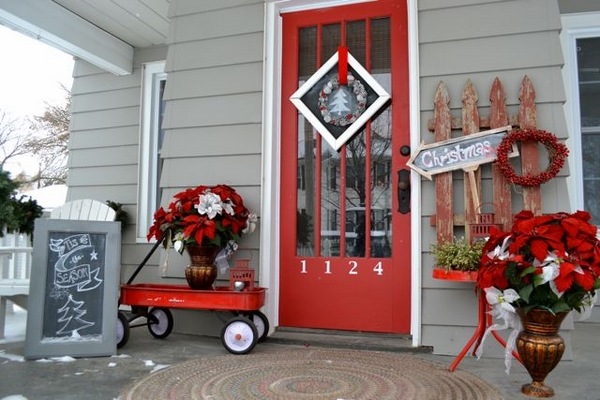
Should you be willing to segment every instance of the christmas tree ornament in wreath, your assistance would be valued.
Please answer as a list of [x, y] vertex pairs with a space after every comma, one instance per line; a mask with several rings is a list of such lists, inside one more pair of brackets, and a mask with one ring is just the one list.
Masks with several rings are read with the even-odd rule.
[[345, 46], [340, 46], [337, 52], [310, 77], [290, 98], [292, 103], [334, 149], [339, 150], [391, 97], [386, 91], [362, 65], [350, 54]]
[[[564, 165], [569, 153], [567, 146], [559, 142], [555, 135], [547, 131], [534, 129], [513, 129], [504, 137], [497, 150], [497, 156], [496, 163], [499, 169], [506, 178], [511, 183], [525, 187], [534, 187], [539, 186], [544, 183], [557, 176]], [[530, 174], [518, 175], [512, 166], [509, 161], [509, 154], [511, 150], [517, 142], [538, 142], [545, 146], [548, 156], [548, 164], [546, 169], [536, 174]]]

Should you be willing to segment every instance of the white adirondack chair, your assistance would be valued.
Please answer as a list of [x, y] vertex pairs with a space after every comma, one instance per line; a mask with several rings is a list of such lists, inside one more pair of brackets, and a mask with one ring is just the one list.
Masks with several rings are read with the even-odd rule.
[[[0, 247], [0, 255], [6, 255], [14, 259], [23, 252], [29, 254], [26, 267], [21, 271], [1, 271], [0, 278], [0, 339], [4, 338], [6, 315], [9, 305], [8, 300], [17, 305], [26, 309], [29, 295], [29, 281], [31, 265], [31, 247], [22, 247], [18, 248], [14, 247]], [[99, 221], [115, 221], [116, 211], [106, 204], [96, 200], [88, 199], [80, 199], [71, 201], [58, 208], [52, 209], [50, 219], [57, 219]], [[17, 263], [9, 263], [9, 268], [16, 268]]]
[[53, 219], [88, 220], [101, 221], [114, 221], [116, 213], [116, 211], [104, 203], [96, 200], [88, 199], [82, 199], [80, 200], [74, 200], [66, 203], [62, 206], [52, 210], [50, 218]]

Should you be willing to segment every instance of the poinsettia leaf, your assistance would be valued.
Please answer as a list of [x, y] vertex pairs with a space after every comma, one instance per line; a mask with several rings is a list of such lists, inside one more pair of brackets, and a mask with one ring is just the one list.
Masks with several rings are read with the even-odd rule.
[[561, 300], [561, 301], [556, 302], [552, 307], [552, 312], [556, 314], [557, 313], [561, 312], [570, 311], [571, 307], [565, 302]]
[[222, 246], [222, 241], [220, 236], [218, 235], [217, 235], [212, 239], [211, 239], [210, 243], [215, 245], [221, 248]]
[[544, 305], [533, 305], [529, 307], [532, 308], [536, 308], [548, 311], [554, 314], [555, 313], [552, 308], [549, 307]]
[[519, 291], [519, 295], [523, 301], [527, 302], [528, 304], [530, 296], [533, 290], [533, 286], [534, 285], [530, 284], [528, 285], [527, 285], [520, 290]]
[[536, 268], [534, 266], [530, 266], [522, 271], [520, 275], [521, 278], [527, 275], [535, 272]]
[[525, 314], [529, 312], [532, 309], [537, 307], [534, 305], [527, 305], [529, 306], [522, 307], [522, 308], [525, 313]]
[[544, 283], [544, 279], [542, 275], [534, 275], [533, 278], [533, 285], [534, 287], [538, 287], [539, 285]]
[[518, 276], [518, 268], [517, 263], [509, 262], [506, 267], [505, 271], [505, 275], [506, 277], [509, 281], [512, 286], [514, 286], [518, 285], [521, 280]]

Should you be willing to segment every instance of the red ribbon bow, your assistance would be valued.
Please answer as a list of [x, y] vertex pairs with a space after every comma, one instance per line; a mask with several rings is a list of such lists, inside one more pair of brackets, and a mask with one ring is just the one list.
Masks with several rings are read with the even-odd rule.
[[338, 81], [340, 85], [348, 85], [348, 50], [346, 46], [338, 46]]

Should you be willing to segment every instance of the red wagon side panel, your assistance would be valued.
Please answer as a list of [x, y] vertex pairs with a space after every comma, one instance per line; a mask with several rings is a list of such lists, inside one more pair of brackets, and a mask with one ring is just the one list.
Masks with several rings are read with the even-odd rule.
[[185, 285], [136, 284], [135, 284], [121, 286], [120, 304], [126, 305], [137, 306], [195, 309], [216, 310], [255, 311], [259, 309], [264, 305], [266, 288], [257, 287], [246, 291], [232, 291], [227, 287], [217, 287], [213, 290], [194, 290]]

